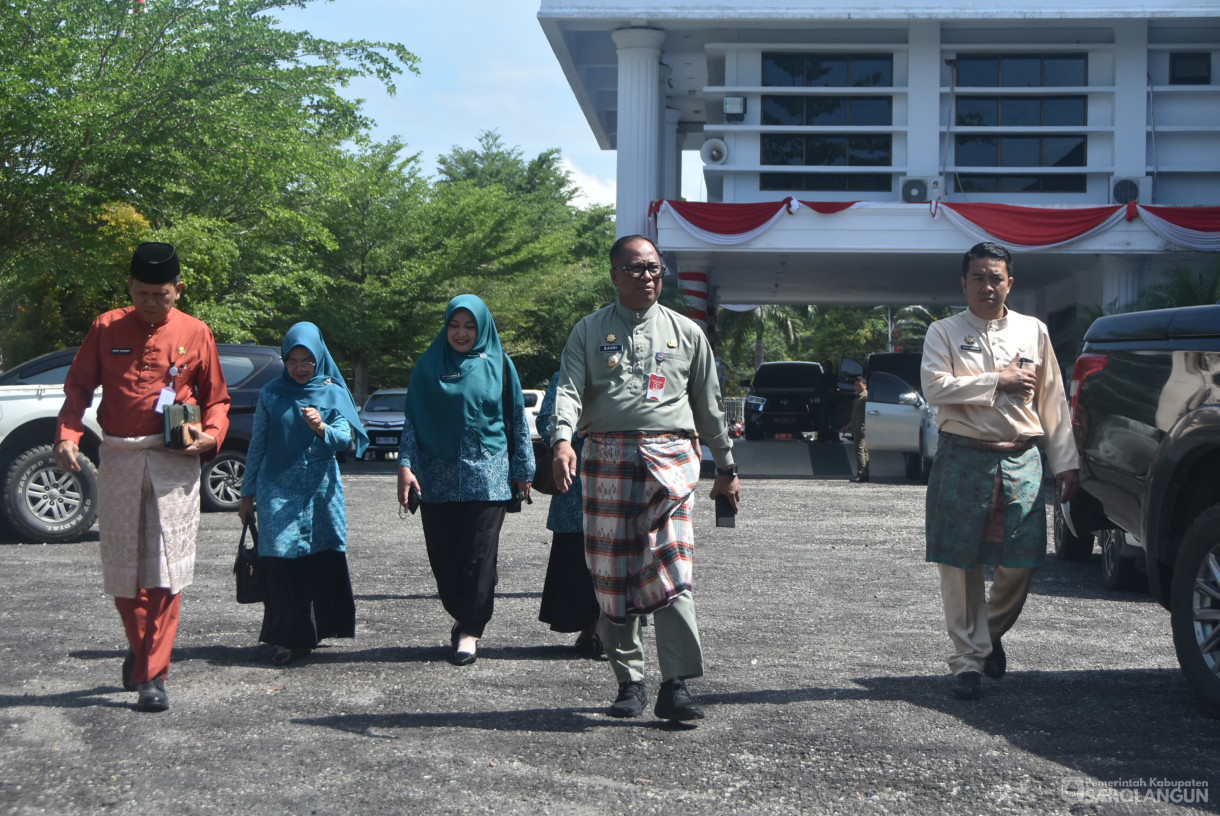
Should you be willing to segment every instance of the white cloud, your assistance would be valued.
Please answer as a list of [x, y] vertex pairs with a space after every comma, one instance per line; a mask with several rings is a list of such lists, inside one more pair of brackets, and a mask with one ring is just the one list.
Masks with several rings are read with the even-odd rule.
[[561, 167], [570, 174], [572, 181], [580, 190], [582, 194], [577, 196], [573, 203], [579, 206], [585, 206], [589, 204], [603, 204], [612, 206], [616, 205], [616, 181], [613, 177], [607, 178], [602, 178], [592, 173], [584, 171], [573, 163], [569, 157], [565, 156], [560, 160]]

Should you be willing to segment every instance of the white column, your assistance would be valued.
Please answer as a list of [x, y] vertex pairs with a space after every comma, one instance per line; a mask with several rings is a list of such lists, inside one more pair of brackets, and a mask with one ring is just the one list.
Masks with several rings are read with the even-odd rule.
[[679, 148], [678, 126], [680, 114], [678, 109], [666, 107], [664, 111], [664, 121], [661, 145], [662, 149], [661, 197], [667, 199], [678, 199], [681, 195], [681, 152]]
[[1141, 292], [1142, 273], [1146, 265], [1142, 259], [1113, 254], [1103, 254], [1098, 258], [1101, 269], [1102, 283], [1102, 307], [1108, 314], [1136, 299]]
[[649, 202], [658, 197], [659, 136], [660, 128], [659, 60], [666, 33], [655, 29], [633, 28], [612, 31], [612, 37], [617, 46], [618, 64], [617, 117], [617, 205], [616, 232], [618, 236], [648, 232], [647, 213]]
[[1141, 177], [1145, 175], [1147, 159], [1147, 135], [1145, 124], [1148, 118], [1147, 103], [1147, 22], [1142, 19], [1114, 21], [1116, 51], [1114, 115], [1114, 175], [1121, 177]]
[[940, 89], [943, 66], [939, 22], [926, 20], [916, 20], [909, 23], [909, 43], [907, 73], [906, 175], [922, 177], [936, 176], [940, 173], [943, 154], [940, 128], [944, 125], [946, 117], [942, 103]]

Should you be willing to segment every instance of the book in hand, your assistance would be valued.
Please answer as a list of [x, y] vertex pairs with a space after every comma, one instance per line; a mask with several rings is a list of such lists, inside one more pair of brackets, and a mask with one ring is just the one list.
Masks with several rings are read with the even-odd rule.
[[163, 413], [164, 421], [164, 443], [167, 448], [183, 449], [190, 446], [194, 440], [194, 435], [188, 423], [200, 424], [201, 420], [201, 412], [198, 405], [177, 403], [166, 406]]

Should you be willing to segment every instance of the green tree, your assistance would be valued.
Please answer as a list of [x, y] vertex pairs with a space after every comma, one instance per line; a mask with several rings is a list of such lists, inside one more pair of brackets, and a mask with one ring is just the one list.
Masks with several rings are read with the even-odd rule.
[[[306, 236], [318, 231], [292, 208], [294, 188], [325, 172], [340, 144], [361, 137], [368, 124], [357, 103], [344, 99], [338, 90], [356, 76], [377, 76], [392, 92], [394, 75], [415, 68], [415, 58], [400, 45], [359, 41], [341, 43], [279, 28], [270, 11], [305, 4], [306, 0], [165, 0], [144, 4], [118, 0], [18, 0], [0, 5], [0, 59], [6, 67], [0, 90], [0, 280], [10, 314], [25, 313], [32, 327], [52, 327], [58, 310], [79, 290], [95, 294], [123, 277], [132, 244], [147, 237], [179, 236], [188, 269], [188, 285], [199, 304], [241, 287], [243, 270], [234, 270], [248, 236], [270, 227], [293, 223]], [[131, 207], [148, 226], [126, 236], [128, 243], [101, 251], [105, 207]], [[50, 346], [80, 337], [88, 326], [71, 313], [55, 333], [37, 330], [34, 341]], [[0, 341], [8, 346], [17, 335], [9, 324]]]
[[1181, 267], [1176, 267], [1167, 273], [1165, 280], [1147, 287], [1124, 311], [1167, 308], [1220, 303], [1220, 262], [1216, 262], [1211, 269], [1193, 270]]

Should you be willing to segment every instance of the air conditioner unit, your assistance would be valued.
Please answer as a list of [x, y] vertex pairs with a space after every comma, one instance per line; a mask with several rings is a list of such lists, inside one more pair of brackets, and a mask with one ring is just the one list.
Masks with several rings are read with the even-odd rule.
[[1110, 202], [1114, 204], [1126, 204], [1132, 201], [1142, 204], [1151, 204], [1152, 178], [1144, 176], [1131, 178], [1111, 177], [1110, 182]]
[[900, 189], [902, 200], [906, 203], [922, 203], [941, 198], [944, 191], [944, 178], [939, 177], [900, 177]]
[[722, 164], [727, 160], [728, 154], [728, 146], [723, 140], [717, 139], [709, 139], [702, 146], [700, 150], [700, 157], [705, 164], [714, 165]]

